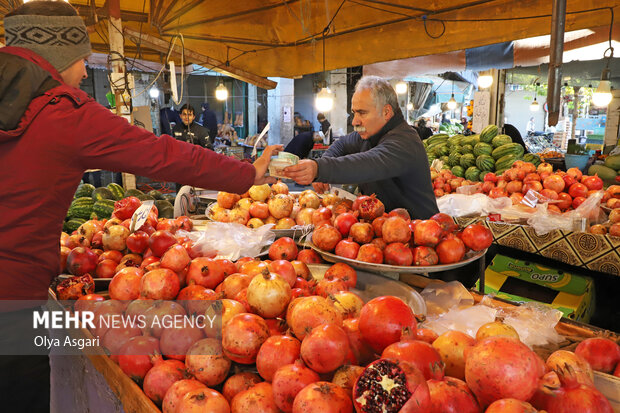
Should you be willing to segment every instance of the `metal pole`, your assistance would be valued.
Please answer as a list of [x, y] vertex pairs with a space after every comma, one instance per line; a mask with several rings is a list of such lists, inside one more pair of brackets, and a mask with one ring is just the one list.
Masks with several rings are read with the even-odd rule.
[[562, 69], [563, 49], [565, 25], [566, 11], [566, 0], [553, 0], [553, 10], [551, 24], [550, 55], [548, 78], [547, 100], [549, 117], [548, 122], [549, 126], [555, 126], [559, 120], [560, 99], [562, 83]]

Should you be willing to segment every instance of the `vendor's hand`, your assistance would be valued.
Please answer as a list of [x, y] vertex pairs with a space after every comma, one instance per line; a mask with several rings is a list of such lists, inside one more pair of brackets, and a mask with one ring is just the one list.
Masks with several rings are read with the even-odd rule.
[[307, 159], [303, 159], [298, 162], [298, 164], [287, 167], [284, 170], [284, 175], [288, 178], [292, 179], [301, 185], [308, 185], [312, 183], [317, 175], [318, 170], [318, 166], [316, 162], [312, 160]]
[[283, 150], [283, 145], [270, 145], [264, 149], [262, 154], [253, 164], [256, 170], [256, 173], [254, 181], [254, 185], [259, 185], [267, 183], [271, 184], [277, 182], [276, 178], [272, 177], [266, 177], [265, 175], [267, 172], [269, 164], [271, 160], [271, 156], [276, 155]]
[[322, 194], [330, 190], [330, 185], [326, 183], [314, 182], [312, 184], [314, 191], [318, 193], [318, 194]]

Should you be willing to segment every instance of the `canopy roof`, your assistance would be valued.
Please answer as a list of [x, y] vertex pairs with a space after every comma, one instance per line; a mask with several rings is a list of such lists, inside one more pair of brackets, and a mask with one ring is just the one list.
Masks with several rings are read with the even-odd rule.
[[[260, 76], [294, 77], [327, 70], [452, 51], [549, 34], [551, 25], [552, 2], [548, 0], [431, 0], [427, 2], [400, 0], [185, 0], [120, 0], [121, 18], [125, 27], [164, 41], [168, 46], [175, 36], [182, 33], [186, 62], [217, 67], [213, 70], [239, 69]], [[620, 0], [567, 0], [566, 31], [596, 27], [610, 23], [610, 7], [620, 6]], [[92, 28], [91, 41], [95, 52], [109, 53], [106, 0], [70, 0]], [[132, 58], [136, 56], [161, 63], [167, 52], [155, 51], [151, 44], [135, 36], [125, 35], [125, 56]], [[4, 15], [19, 3], [13, 0], [0, 0], [0, 14]]]

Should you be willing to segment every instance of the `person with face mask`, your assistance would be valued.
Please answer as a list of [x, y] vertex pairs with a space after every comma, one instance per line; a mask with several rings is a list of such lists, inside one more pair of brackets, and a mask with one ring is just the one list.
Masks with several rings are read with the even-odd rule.
[[352, 100], [352, 107], [354, 132], [339, 139], [330, 147], [320, 159], [312, 160], [301, 160], [298, 164], [285, 169], [286, 176], [302, 185], [308, 185], [312, 183], [315, 190], [321, 193], [328, 189], [330, 184], [358, 184], [362, 193], [369, 195], [374, 193], [385, 205], [387, 211], [400, 207], [408, 210], [412, 218], [426, 219], [438, 212], [436, 201], [431, 182], [428, 159], [422, 143], [415, 129], [406, 122], [399, 107], [395, 91], [387, 81], [375, 76], [365, 76], [358, 81]]

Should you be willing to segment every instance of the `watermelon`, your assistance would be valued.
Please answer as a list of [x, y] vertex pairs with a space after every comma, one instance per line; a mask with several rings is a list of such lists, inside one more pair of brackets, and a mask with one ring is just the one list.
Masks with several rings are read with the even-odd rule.
[[611, 155], [606, 158], [603, 164], [607, 167], [617, 171], [620, 169], [620, 155]]
[[107, 187], [114, 195], [114, 199], [119, 200], [123, 198], [125, 193], [125, 191], [121, 185], [115, 183], [111, 183], [107, 185]]
[[461, 148], [461, 153], [464, 154], [469, 153], [473, 153], [473, 145], [466, 144], [468, 145], [463, 145]]
[[433, 144], [441, 142], [442, 143], [446, 143], [449, 138], [448, 134], [439, 133], [441, 134], [436, 134], [430, 137], [425, 140], [429, 146], [433, 145]]
[[474, 181], [478, 181], [480, 176], [481, 170], [474, 166], [470, 166], [472, 167], [467, 168], [465, 172], [465, 177], [467, 180]]
[[81, 197], [74, 200], [71, 205], [68, 211], [67, 216], [71, 218], [76, 218], [89, 219], [91, 214], [93, 211], [93, 206], [94, 202], [91, 197]]
[[464, 173], [465, 171], [463, 167], [459, 165], [456, 165], [451, 168], [451, 172], [457, 177], [464, 177]]
[[449, 156], [445, 156], [445, 155], [439, 158], [444, 164], [449, 165]]
[[447, 140], [447, 144], [450, 146], [457, 146], [461, 145], [461, 142], [464, 137], [462, 134], [458, 134], [451, 137]]
[[475, 165], [475, 157], [473, 154], [469, 153], [461, 156], [460, 162], [460, 166], [461, 166], [466, 169], [470, 167]]
[[500, 134], [493, 138], [491, 143], [492, 143], [493, 148], [496, 148], [505, 144], [512, 143], [512, 140], [510, 136], [504, 134]]
[[476, 166], [482, 171], [487, 171], [485, 172], [493, 171], [495, 167], [495, 160], [489, 155], [481, 155], [476, 158]]
[[539, 156], [535, 154], [529, 153], [523, 155], [523, 159], [526, 163], [527, 162], [534, 164], [536, 166], [538, 166], [541, 162], [541, 160]]
[[152, 190], [147, 193], [147, 194], [157, 200], [162, 199], [163, 195], [160, 191], [156, 190]]
[[493, 150], [491, 154], [493, 158], [497, 160], [502, 157], [511, 154], [518, 158], [522, 157], [524, 153], [524, 148], [521, 144], [517, 143], [509, 143], [498, 147]]
[[479, 181], [484, 181], [484, 177], [487, 176], [485, 175], [491, 172], [482, 170], [480, 173], [479, 177]]
[[482, 142], [479, 142], [474, 146], [473, 153], [475, 156], [486, 155], [491, 155], [493, 148], [490, 144]]
[[471, 145], [472, 147], [479, 142], [480, 142], [479, 137], [479, 135], [469, 135], [471, 136], [464, 137], [462, 140], [462, 145]]
[[486, 143], [491, 143], [493, 139], [497, 136], [499, 132], [499, 128], [495, 125], [487, 125], [480, 133], [480, 141]]
[[77, 230], [82, 224], [86, 222], [86, 219], [78, 218], [73, 218], [63, 224], [63, 231], [69, 234], [73, 233], [72, 232]]
[[518, 158], [518, 157], [512, 154], [508, 154], [496, 160], [495, 165], [496, 170], [504, 170], [512, 167], [512, 165]]
[[78, 186], [78, 187], [74, 195], [74, 198], [87, 197], [91, 196], [93, 191], [96, 189], [93, 185], [87, 183], [83, 183]]
[[105, 187], [101, 187], [95, 189], [92, 194], [92, 198], [95, 202], [104, 199], [115, 200], [115, 196], [113, 192], [107, 188]]
[[162, 218], [170, 218], [170, 219], [174, 218], [174, 208], [172, 207], [167, 207], [159, 210], [159, 217]]
[[115, 200], [104, 199], [96, 202], [93, 206], [93, 211], [99, 219], [110, 218], [114, 210], [114, 206]]
[[124, 197], [134, 196], [136, 197], [139, 195], [143, 195], [145, 194], [141, 191], [137, 189], [133, 188], [134, 189], [129, 189], [125, 191]]
[[452, 165], [450, 166], [460, 165], [461, 154], [458, 152], [454, 151], [449, 155], [449, 159], [448, 164]]
[[604, 165], [591, 165], [588, 170], [588, 175], [592, 176], [597, 175], [601, 178], [606, 186], [611, 185], [616, 183], [615, 179], [618, 173], [613, 169]]

